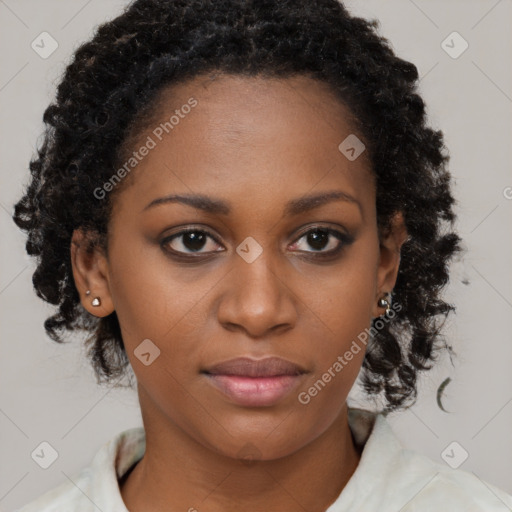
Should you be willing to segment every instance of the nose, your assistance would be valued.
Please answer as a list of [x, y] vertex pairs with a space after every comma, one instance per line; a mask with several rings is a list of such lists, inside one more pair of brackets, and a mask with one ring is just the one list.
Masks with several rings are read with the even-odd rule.
[[227, 275], [217, 311], [218, 321], [229, 331], [242, 330], [248, 337], [259, 338], [267, 336], [270, 332], [275, 333], [292, 329], [298, 319], [297, 309], [298, 301], [293, 292], [291, 282], [285, 283], [285, 279], [290, 280], [290, 276], [284, 268], [287, 264], [283, 263], [278, 264], [270, 256], [269, 251], [264, 250], [256, 260], [250, 263], [235, 255], [234, 267]]

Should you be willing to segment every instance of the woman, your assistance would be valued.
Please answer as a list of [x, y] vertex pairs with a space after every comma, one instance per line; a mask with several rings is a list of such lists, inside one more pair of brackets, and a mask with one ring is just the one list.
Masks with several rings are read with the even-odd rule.
[[[89, 354], [99, 380], [117, 383], [133, 369], [145, 428], [125, 430], [103, 447], [80, 474], [26, 506], [21, 511], [77, 510], [130, 511], [209, 510], [288, 511], [509, 510], [512, 497], [462, 470], [455, 470], [403, 449], [386, 422], [385, 413], [412, 405], [416, 396], [416, 378], [444, 347], [439, 329], [453, 307], [441, 298], [451, 258], [460, 250], [460, 239], [452, 229], [454, 212], [442, 132], [427, 127], [424, 102], [416, 91], [417, 67], [397, 57], [376, 30], [376, 23], [352, 17], [337, 0], [265, 1], [137, 0], [78, 49], [59, 86], [56, 101], [45, 110], [46, 137], [37, 157], [31, 162], [32, 182], [16, 206], [14, 221], [28, 233], [27, 252], [40, 258], [33, 282], [39, 296], [60, 308], [44, 325], [49, 335], [58, 342], [66, 330], [88, 329]], [[347, 407], [346, 397], [359, 375], [368, 396], [382, 398], [382, 414]]]

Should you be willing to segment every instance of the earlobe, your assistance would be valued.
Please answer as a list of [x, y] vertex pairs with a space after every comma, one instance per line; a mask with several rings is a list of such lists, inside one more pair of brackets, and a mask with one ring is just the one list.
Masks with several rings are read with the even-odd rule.
[[389, 230], [381, 237], [380, 246], [380, 255], [379, 264], [377, 272], [377, 293], [375, 300], [374, 317], [381, 316], [389, 306], [384, 303], [385, 300], [389, 299], [396, 282], [400, 263], [400, 253], [402, 245], [408, 238], [408, 234], [402, 212], [398, 212], [392, 217]]
[[78, 229], [73, 232], [70, 249], [71, 262], [74, 280], [81, 299], [81, 303], [86, 310], [94, 316], [103, 317], [107, 316], [113, 312], [115, 308], [112, 301], [109, 284], [108, 273], [108, 262], [104, 253], [98, 245], [93, 244], [93, 235], [87, 233], [80, 229]]

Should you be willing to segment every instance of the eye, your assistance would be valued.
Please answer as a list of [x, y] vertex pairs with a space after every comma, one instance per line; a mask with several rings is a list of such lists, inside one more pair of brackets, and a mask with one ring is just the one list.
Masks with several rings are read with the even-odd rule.
[[[162, 248], [173, 255], [178, 257], [182, 256], [186, 258], [195, 257], [186, 255], [201, 254], [206, 254], [223, 251], [214, 248], [220, 245], [216, 238], [209, 231], [195, 227], [189, 227], [163, 239], [161, 243]], [[313, 253], [318, 253], [318, 257], [329, 256], [335, 256], [347, 245], [353, 242], [353, 237], [345, 233], [330, 228], [322, 227], [314, 227], [306, 232], [292, 245], [292, 249], [299, 249], [299, 252]], [[306, 249], [308, 245], [314, 249], [311, 251]], [[213, 242], [208, 243], [209, 239]]]
[[[293, 249], [299, 248], [300, 251], [311, 253], [316, 253], [332, 255], [337, 254], [345, 246], [353, 242], [353, 238], [347, 234], [336, 230], [324, 227], [315, 227], [302, 235], [292, 246]], [[301, 245], [303, 248], [309, 246], [315, 250], [311, 251], [305, 249], [300, 249]], [[304, 240], [303, 244], [300, 240]]]
[[[195, 228], [194, 227], [185, 229], [162, 240], [161, 245], [166, 251], [168, 246], [172, 249], [169, 252], [180, 254], [192, 254], [197, 253], [202, 254], [212, 252], [216, 252], [214, 248], [218, 243], [213, 235], [203, 229]], [[208, 247], [208, 239], [214, 240], [215, 244], [210, 244], [210, 249], [205, 251], [200, 252], [204, 247]]]

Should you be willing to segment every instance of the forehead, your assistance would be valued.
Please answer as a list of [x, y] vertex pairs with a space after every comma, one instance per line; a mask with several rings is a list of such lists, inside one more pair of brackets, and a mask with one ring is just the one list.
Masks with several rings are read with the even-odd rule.
[[145, 145], [151, 147], [139, 161], [130, 176], [132, 200], [147, 202], [164, 193], [181, 192], [207, 194], [230, 198], [233, 203], [237, 198], [264, 197], [267, 205], [272, 203], [272, 197], [281, 204], [284, 196], [297, 197], [317, 189], [324, 190], [340, 187], [350, 194], [366, 194], [372, 201], [373, 182], [370, 163], [364, 151], [356, 160], [349, 160], [338, 146], [349, 137], [358, 137], [350, 109], [338, 100], [328, 85], [309, 77], [272, 78], [217, 74], [201, 75], [186, 82], [164, 88], [158, 95], [143, 130], [132, 143], [127, 156]]
[[[198, 103], [191, 113], [195, 119], [187, 124], [193, 124], [193, 130], [201, 133], [208, 132], [208, 139], [214, 143], [225, 141], [241, 141], [244, 136], [256, 142], [258, 134], [261, 142], [265, 142], [265, 132], [270, 139], [277, 130], [282, 138], [301, 140], [307, 134], [317, 143], [331, 131], [337, 132], [336, 138], [345, 133], [355, 133], [356, 123], [351, 111], [336, 95], [328, 84], [304, 75], [284, 78], [234, 75], [219, 73], [209, 73], [185, 82], [165, 88], [157, 95], [147, 128], [155, 127], [163, 120], [168, 120], [175, 111], [182, 109], [193, 98]], [[186, 133], [181, 129], [182, 135], [191, 135], [190, 131]], [[171, 129], [179, 137], [179, 130]]]

